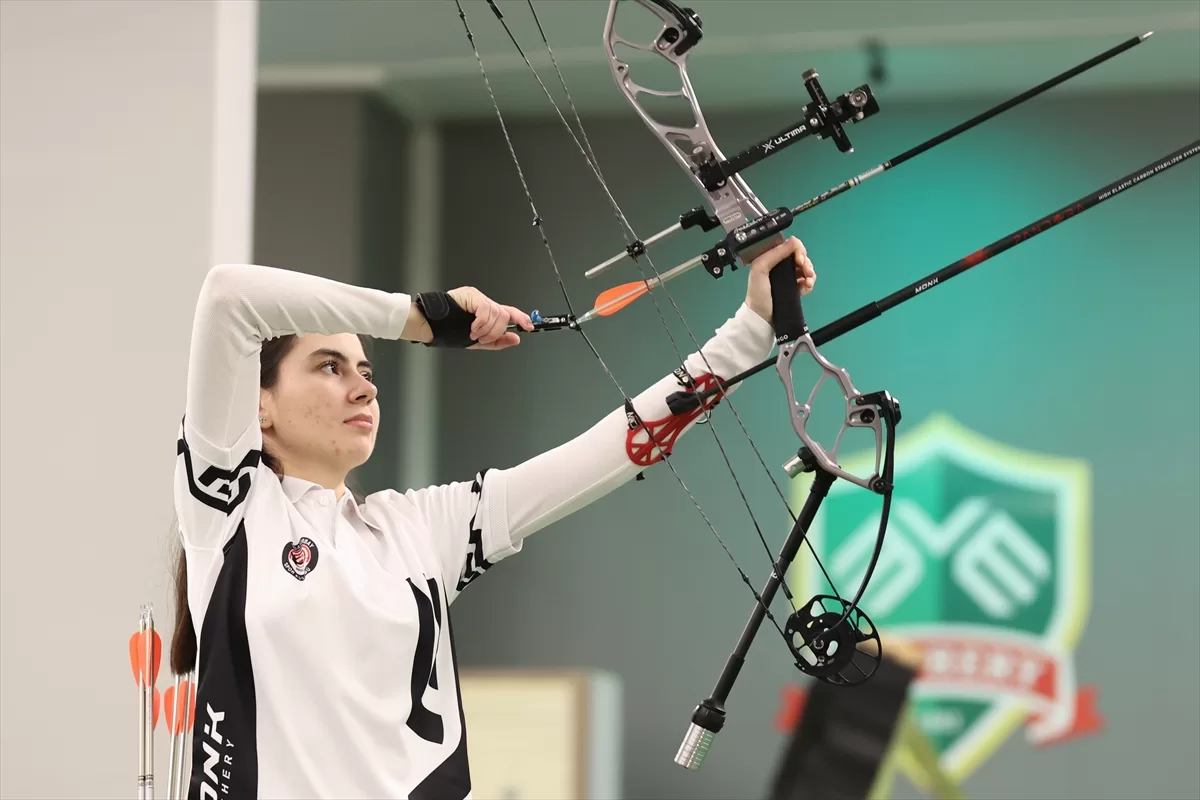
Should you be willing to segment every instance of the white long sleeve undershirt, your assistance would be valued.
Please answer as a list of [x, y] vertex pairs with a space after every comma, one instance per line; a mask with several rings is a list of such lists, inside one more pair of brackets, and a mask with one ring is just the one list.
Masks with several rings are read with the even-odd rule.
[[[355, 333], [386, 339], [400, 339], [412, 307], [410, 295], [358, 287], [294, 271], [254, 265], [221, 265], [211, 270], [202, 287], [195, 316], [188, 375], [185, 433], [193, 448], [201, 449], [207, 461], [228, 470], [234, 467], [248, 438], [258, 434], [259, 350], [264, 340], [282, 335]], [[627, 423], [624, 407], [618, 407], [575, 438], [509, 468], [490, 472], [488, 480], [497, 488], [503, 487], [502, 498], [488, 506], [492, 536], [508, 540], [489, 542], [488, 551], [516, 550], [523, 538], [599, 498], [636, 476], [643, 468], [631, 462], [626, 452]], [[725, 379], [765, 359], [775, 344], [771, 325], [743, 304], [703, 347], [704, 358], [693, 352], [683, 364], [692, 377], [712, 372]], [[675, 376], [669, 373], [633, 398], [633, 406], [644, 421], [668, 416], [667, 397], [681, 388]], [[434, 503], [439, 486], [407, 493], [417, 504]]]

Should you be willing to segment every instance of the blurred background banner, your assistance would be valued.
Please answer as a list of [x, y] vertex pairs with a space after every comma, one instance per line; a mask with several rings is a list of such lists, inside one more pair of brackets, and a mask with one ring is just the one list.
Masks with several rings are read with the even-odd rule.
[[[942, 768], [961, 783], [998, 749], [1013, 732], [1024, 727], [1026, 741], [1041, 747], [1101, 731], [1095, 686], [1078, 686], [1075, 652], [1085, 630], [1091, 604], [1092, 506], [1090, 465], [1086, 461], [1017, 450], [979, 436], [943, 414], [934, 414], [899, 438], [895, 491], [887, 544], [863, 600], [878, 626], [921, 650], [923, 658], [912, 693], [918, 725], [941, 753]], [[809, 535], [838, 586], [857, 587], [869, 559], [879, 521], [878, 500], [836, 484]], [[827, 593], [830, 587], [811, 558], [797, 567], [798, 594]], [[861, 465], [847, 457], [842, 466], [852, 471]], [[874, 462], [874, 452], [861, 454], [856, 460]]]
[[[126, 667], [139, 604], [152, 601], [167, 648], [173, 545], [171, 479], [195, 295], [211, 263], [247, 260], [406, 293], [470, 284], [501, 301], [548, 314], [566, 311], [453, 0], [313, 0], [148, 2], [0, 1], [0, 493], [0, 793], [4, 798], [129, 796], [136, 771], [136, 695]], [[912, 716], [966, 796], [978, 798], [1200, 798], [1200, 498], [1200, 173], [1193, 158], [821, 348], [864, 391], [886, 388], [903, 402], [895, 508], [883, 557], [864, 606], [883, 632], [923, 647], [912, 693]], [[850, 131], [855, 152], [841, 155], [829, 142], [803, 141], [744, 175], [766, 206], [795, 205], [1128, 38], [1155, 30], [1142, 45], [797, 219], [791, 230], [805, 242], [820, 278], [804, 309], [814, 328], [895, 290], [1194, 140], [1200, 135], [1200, 6], [1193, 0], [998, 2], [689, 0], [705, 26], [688, 71], [714, 136], [728, 155], [791, 123], [808, 100], [801, 75], [812, 67], [831, 93], [869, 82], [882, 110]], [[475, 675], [534, 670], [612, 676], [620, 797], [765, 798], [789, 737], [781, 718], [807, 685], [774, 634], [759, 636], [731, 699], [728, 722], [699, 773], [672, 763], [693, 708], [710, 690], [755, 602], [685, 494], [663, 469], [541, 532], [453, 606], [459, 666]], [[376, 455], [356, 476], [362, 491], [457, 480], [530, 457], [581, 433], [622, 401], [579, 337], [563, 332], [526, 337], [521, 347], [492, 356], [375, 342], [383, 418]], [[604, 193], [484, 1], [462, 2], [577, 312], [608, 286], [639, 277], [629, 262], [592, 281], [582, 273], [626, 246]], [[601, 43], [607, 0], [544, 0], [535, 6], [610, 188], [641, 237], [665, 228], [701, 198], [615, 88]], [[711, 436], [699, 429], [682, 442], [673, 462], [757, 588], [771, 569]], [[635, 392], [679, 365], [651, 302], [642, 299], [588, 332], [624, 387]], [[797, 450], [778, 379], [771, 372], [751, 379], [731, 398], [765, 461], [797, 506], [803, 487], [777, 468]], [[861, 570], [857, 536], [880, 498], [839, 486], [823, 511], [813, 540], [845, 595]], [[772, 549], [781, 545], [791, 521], [724, 403], [712, 419]], [[698, 270], [669, 284], [692, 332], [703, 342], [745, 297], [745, 270], [714, 280]], [[525, 3], [501, 0], [509, 24], [561, 105], [549, 58]], [[652, 249], [661, 270], [709, 249], [717, 237], [690, 231]], [[915, 768], [887, 796], [921, 796]], [[801, 558], [795, 594], [821, 585]], [[671, 330], [687, 353], [692, 343], [676, 319]]]

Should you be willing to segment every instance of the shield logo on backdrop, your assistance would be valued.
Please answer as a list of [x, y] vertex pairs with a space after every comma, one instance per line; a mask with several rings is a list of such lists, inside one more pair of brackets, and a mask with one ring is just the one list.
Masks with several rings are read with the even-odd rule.
[[[921, 648], [923, 663], [913, 690], [913, 710], [918, 724], [940, 755], [942, 769], [957, 781], [966, 778], [1021, 726], [1034, 745], [1045, 745], [1100, 728], [1092, 692], [1077, 690], [1073, 654], [1087, 618], [1090, 602], [1090, 471], [1086, 461], [1017, 450], [978, 435], [943, 415], [936, 415], [897, 439], [895, 489], [885, 545], [862, 605], [886, 639], [902, 638]], [[809, 536], [841, 592], [850, 597], [861, 581], [878, 529], [881, 497], [842, 480], [833, 485]], [[799, 556], [790, 575], [806, 594], [827, 591], [828, 585], [813, 560]], [[873, 469], [874, 451], [861, 457], [843, 459], [843, 466], [856, 475]], [[809, 481], [796, 482], [802, 500]]]

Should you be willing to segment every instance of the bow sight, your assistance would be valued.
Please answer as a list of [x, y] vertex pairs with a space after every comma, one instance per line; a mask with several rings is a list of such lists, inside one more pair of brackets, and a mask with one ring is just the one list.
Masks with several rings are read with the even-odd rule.
[[827, 98], [815, 70], [809, 69], [803, 75], [803, 83], [813, 101], [804, 107], [800, 120], [769, 137], [726, 160], [715, 160], [711, 154], [696, 163], [696, 172], [702, 184], [708, 191], [715, 191], [724, 186], [728, 178], [803, 139], [814, 134], [818, 139], [831, 138], [842, 153], [853, 153], [853, 147], [843, 127], [844, 123], [857, 123], [878, 112], [879, 108], [869, 86], [865, 84], [842, 95], [831, 103]]

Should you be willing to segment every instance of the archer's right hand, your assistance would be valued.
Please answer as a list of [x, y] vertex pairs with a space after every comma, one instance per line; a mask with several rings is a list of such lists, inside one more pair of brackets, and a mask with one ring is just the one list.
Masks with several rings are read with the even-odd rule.
[[514, 323], [526, 331], [532, 331], [534, 326], [530, 316], [517, 308], [497, 303], [475, 288], [470, 286], [453, 289], [447, 292], [464, 310], [476, 316], [471, 328], [471, 338], [478, 342], [467, 349], [482, 350], [501, 350], [521, 343], [520, 337], [517, 333], [506, 330], [509, 324]]

